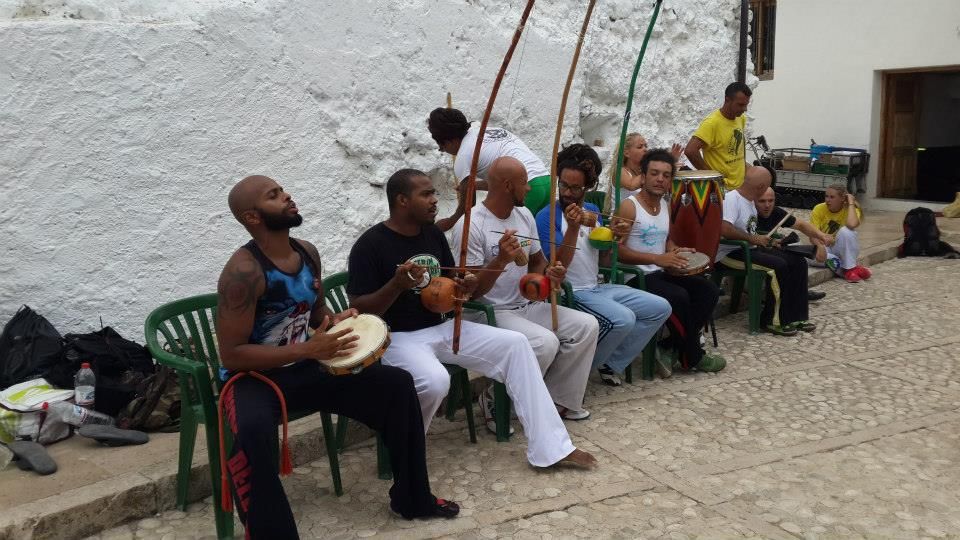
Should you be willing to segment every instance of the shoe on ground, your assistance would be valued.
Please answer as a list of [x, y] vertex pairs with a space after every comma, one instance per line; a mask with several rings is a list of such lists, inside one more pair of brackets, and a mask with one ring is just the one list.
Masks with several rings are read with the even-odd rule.
[[856, 283], [862, 281], [862, 279], [859, 273], [856, 268], [852, 268], [845, 271], [844, 276], [845, 280], [850, 283]]
[[808, 321], [799, 321], [790, 325], [790, 327], [796, 330], [806, 332], [811, 332], [815, 331], [817, 327], [815, 323]]
[[616, 387], [621, 386], [622, 382], [616, 373], [610, 368], [606, 364], [602, 364], [598, 369], [598, 372], [603, 383], [609, 386]]
[[655, 359], [654, 366], [657, 373], [662, 379], [666, 379], [672, 376], [673, 372], [673, 366], [677, 363], [679, 363], [678, 359], [672, 354], [672, 350], [658, 346], [655, 353]]
[[455, 502], [439, 498], [436, 498], [433, 506], [426, 515], [412, 516], [411, 517], [403, 516], [397, 508], [393, 500], [390, 504], [390, 509], [393, 513], [406, 519], [438, 517], [442, 517], [448, 519], [456, 517], [460, 511], [459, 505]]
[[868, 268], [858, 265], [854, 269], [859, 277], [864, 280], [868, 280], [872, 276], [872, 272]]
[[781, 325], [771, 325], [773, 324], [764, 326], [764, 330], [775, 335], [784, 336], [794, 336], [797, 334], [797, 330], [793, 328], [780, 326]]
[[[487, 428], [491, 433], [495, 434], [497, 433], [495, 417], [494, 399], [491, 385], [491, 387], [481, 393], [478, 399], [479, 404], [484, 417], [485, 424]], [[509, 435], [514, 435], [514, 429], [511, 424], [509, 427]]]
[[724, 358], [718, 355], [704, 354], [699, 362], [695, 367], [696, 371], [707, 372], [718, 372], [726, 367], [726, 362]]
[[572, 410], [558, 405], [559, 409], [559, 413], [560, 417], [564, 420], [568, 420], [577, 421], [584, 420], [590, 417], [591, 413], [585, 409], [577, 410]]
[[826, 296], [826, 292], [811, 290], [807, 290], [807, 300], [811, 302], [818, 301], [822, 299]]

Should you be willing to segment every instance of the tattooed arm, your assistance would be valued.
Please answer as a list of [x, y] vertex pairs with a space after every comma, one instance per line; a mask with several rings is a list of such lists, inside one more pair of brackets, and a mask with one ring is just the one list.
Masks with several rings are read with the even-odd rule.
[[324, 333], [329, 322], [328, 316], [323, 318], [317, 333], [307, 342], [285, 346], [250, 344], [249, 339], [252, 331], [257, 300], [264, 293], [265, 285], [262, 269], [259, 264], [248, 250], [240, 249], [235, 252], [222, 271], [218, 284], [218, 302], [216, 322], [218, 344], [222, 363], [225, 368], [232, 371], [244, 371], [269, 369], [307, 358], [321, 360], [347, 355], [357, 339], [356, 335], [347, 336], [350, 330], [329, 334]]

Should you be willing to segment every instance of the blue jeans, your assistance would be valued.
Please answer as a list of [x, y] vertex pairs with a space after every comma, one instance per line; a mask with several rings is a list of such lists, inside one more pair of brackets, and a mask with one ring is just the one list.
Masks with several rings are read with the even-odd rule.
[[593, 368], [605, 364], [615, 372], [622, 373], [641, 352], [646, 344], [671, 314], [670, 304], [664, 298], [624, 285], [603, 284], [593, 288], [574, 291], [574, 296], [579, 310], [592, 314], [599, 321], [600, 329], [597, 347], [593, 363]]

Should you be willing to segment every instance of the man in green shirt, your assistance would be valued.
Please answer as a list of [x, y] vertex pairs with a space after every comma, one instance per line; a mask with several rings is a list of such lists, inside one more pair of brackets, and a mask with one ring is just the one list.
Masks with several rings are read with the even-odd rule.
[[723, 105], [705, 118], [686, 145], [685, 154], [694, 168], [701, 170], [716, 170], [724, 176], [725, 189], [729, 191], [739, 188], [744, 181], [745, 165], [745, 119], [743, 115], [747, 110], [752, 92], [745, 83], [734, 82], [727, 86]]

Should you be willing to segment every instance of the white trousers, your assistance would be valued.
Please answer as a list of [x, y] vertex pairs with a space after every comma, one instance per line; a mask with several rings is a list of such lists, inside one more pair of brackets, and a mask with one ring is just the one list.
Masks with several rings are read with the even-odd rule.
[[533, 351], [526, 337], [510, 330], [464, 321], [461, 330], [459, 355], [452, 354], [453, 321], [449, 320], [439, 325], [411, 332], [396, 332], [391, 334], [391, 342], [382, 359], [382, 363], [408, 371], [413, 377], [420, 402], [425, 430], [429, 428], [430, 423], [449, 389], [451, 377], [440, 362], [458, 365], [505, 384], [528, 440], [527, 459], [533, 466], [546, 467], [554, 464], [571, 453], [575, 448], [546, 388]]
[[858, 236], [857, 232], [846, 227], [841, 227], [835, 235], [835, 243], [831, 246], [827, 246], [827, 250], [828, 256], [839, 258], [839, 266], [838, 270], [848, 270], [857, 266], [857, 260], [860, 250]]
[[599, 326], [597, 319], [590, 314], [560, 306], [558, 308], [558, 331], [553, 333], [550, 302], [532, 302], [517, 309], [496, 309], [497, 327], [518, 331], [527, 337], [536, 355], [546, 386], [554, 403], [574, 411], [582, 409], [586, 387], [597, 345]]

